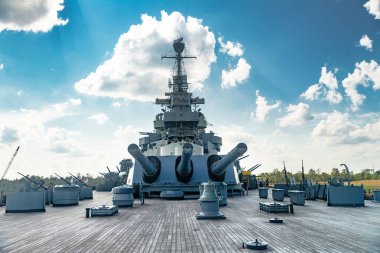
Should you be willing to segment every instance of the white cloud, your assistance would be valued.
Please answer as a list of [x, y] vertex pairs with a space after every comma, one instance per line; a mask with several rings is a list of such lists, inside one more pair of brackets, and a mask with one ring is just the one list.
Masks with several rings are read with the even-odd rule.
[[0, 143], [11, 144], [17, 142], [19, 139], [19, 135], [17, 129], [12, 128], [8, 127], [4, 127], [1, 132], [0, 139]]
[[327, 115], [326, 119], [321, 120], [313, 130], [312, 133], [313, 136], [338, 136], [347, 135], [354, 126], [353, 124], [349, 122], [348, 113], [341, 113], [337, 111], [334, 111], [334, 112]]
[[114, 133], [114, 137], [119, 138], [124, 138], [134, 135], [132, 136], [136, 136], [136, 138], [132, 139], [132, 142], [134, 142], [138, 141], [139, 132], [140, 132], [144, 131], [140, 128], [135, 127], [132, 125], [127, 125], [125, 126], [118, 126], [117, 130]]
[[280, 127], [295, 126], [302, 125], [309, 121], [313, 119], [313, 117], [310, 112], [309, 109], [309, 105], [308, 105], [304, 103], [299, 103], [298, 105], [294, 105], [290, 104], [287, 109], [288, 114], [278, 120], [279, 125]]
[[353, 73], [349, 73], [347, 77], [342, 81], [343, 86], [347, 95], [352, 103], [351, 107], [353, 111], [357, 111], [364, 101], [366, 96], [357, 92], [357, 86], [361, 85], [362, 86], [367, 87], [371, 85], [374, 90], [380, 89], [380, 67], [376, 61], [372, 60], [369, 62], [363, 61], [355, 64], [355, 69]]
[[81, 99], [71, 99], [69, 100], [72, 105], [81, 105]]
[[236, 57], [237, 56], [241, 57], [243, 54], [243, 45], [238, 42], [233, 43], [235, 42], [228, 41], [225, 43], [223, 42], [223, 38], [219, 36], [218, 41], [220, 44], [221, 45], [220, 52], [225, 53], [232, 57]]
[[321, 98], [322, 99], [329, 102], [331, 104], [337, 104], [341, 102], [343, 98], [341, 94], [337, 91], [338, 87], [338, 81], [335, 76], [333, 72], [329, 71], [328, 73], [326, 67], [322, 67], [321, 71], [321, 75], [319, 81], [319, 83], [311, 85], [305, 92], [301, 94], [301, 97], [308, 100], [317, 100]]
[[270, 105], [267, 101], [266, 98], [260, 95], [258, 89], [256, 92], [256, 106], [255, 115], [258, 121], [260, 122], [264, 122], [266, 118], [266, 117], [269, 113], [271, 111], [277, 108], [281, 105], [281, 102], [280, 101], [276, 101], [276, 102]]
[[51, 128], [47, 128], [45, 134], [44, 133], [45, 144], [45, 148], [55, 153], [68, 153], [75, 156], [78, 155], [83, 155], [83, 147], [72, 137], [74, 137], [81, 134], [73, 131], [69, 131], [65, 129], [58, 127], [53, 127]]
[[359, 42], [360, 46], [364, 47], [365, 48], [370, 51], [372, 51], [372, 48], [373, 44], [372, 46], [373, 41], [366, 35], [363, 35]]
[[[73, 136], [73, 133], [61, 128], [47, 127], [53, 122], [59, 119], [73, 115], [75, 114], [70, 111], [73, 105], [71, 102], [56, 103], [58, 104], [49, 105], [41, 109], [21, 109], [8, 112], [4, 112], [0, 111], [0, 122], [7, 122], [7, 126], [2, 131], [2, 143], [9, 143], [19, 142], [21, 146], [45, 147], [45, 149], [55, 152], [75, 154], [76, 156], [79, 152], [80, 146], [78, 142], [67, 137]], [[62, 146], [58, 149], [58, 143], [62, 141]], [[57, 139], [53, 138], [57, 132]], [[75, 145], [75, 152], [70, 152], [74, 150]], [[66, 147], [65, 150], [61, 147]]]
[[48, 32], [55, 26], [67, 25], [68, 21], [67, 19], [62, 19], [58, 17], [58, 13], [64, 9], [64, 0], [29, 0], [25, 1], [3, 0], [0, 3], [0, 32], [6, 30], [40, 32]]
[[178, 34], [184, 37], [187, 49], [185, 53], [198, 57], [195, 59], [186, 60], [185, 65], [191, 90], [203, 88], [203, 81], [206, 80], [210, 73], [210, 64], [216, 61], [216, 57], [214, 53], [215, 41], [214, 33], [210, 32], [208, 27], [202, 24], [202, 20], [191, 17], [185, 18], [180, 12], [174, 12], [169, 15], [164, 11], [161, 11], [161, 21], [146, 14], [141, 15], [142, 23], [137, 25], [132, 25], [128, 31], [120, 36], [118, 41], [114, 48], [112, 57], [101, 65], [93, 72], [83, 79], [74, 84], [76, 91], [89, 95], [110, 97], [115, 98], [124, 98], [129, 100], [148, 101], [152, 101], [160, 94], [168, 90], [167, 86], [170, 75], [170, 69], [173, 65], [173, 60], [161, 60], [160, 56], [164, 53], [175, 54], [171, 44]]
[[120, 108], [121, 107], [121, 103], [119, 102], [114, 102], [113, 101], [112, 106], [116, 108]]
[[100, 124], [99, 125], [103, 124], [109, 120], [108, 116], [103, 113], [98, 113], [100, 114], [95, 114], [90, 116], [90, 117], [87, 118], [96, 122], [96, 124]]
[[368, 12], [374, 16], [375, 16], [375, 19], [380, 19], [380, 0], [370, 0], [363, 5], [368, 11]]
[[3, 70], [4, 68], [4, 64], [2, 62], [0, 65], [0, 70]]
[[326, 118], [320, 121], [314, 129], [313, 129], [312, 133], [312, 137], [321, 139], [324, 143], [329, 145], [350, 144], [368, 143], [378, 141], [380, 141], [380, 119], [375, 117], [374, 122], [355, 122], [350, 119], [350, 115], [347, 113], [343, 113], [335, 111], [326, 116]]
[[322, 85], [318, 84], [314, 84], [309, 87], [305, 92], [300, 95], [301, 97], [306, 99], [309, 100], [315, 100], [319, 99], [320, 96], [322, 92], [321, 89], [322, 89]]
[[249, 77], [251, 67], [246, 61], [244, 58], [240, 58], [235, 69], [226, 70], [222, 70], [222, 80], [221, 85], [222, 89], [227, 89], [231, 87], [234, 87], [243, 82], [247, 80]]

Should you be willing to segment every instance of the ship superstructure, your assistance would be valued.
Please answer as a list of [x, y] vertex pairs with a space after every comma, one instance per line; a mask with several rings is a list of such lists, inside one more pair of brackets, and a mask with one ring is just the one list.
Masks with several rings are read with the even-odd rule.
[[185, 46], [182, 37], [174, 41], [173, 45], [175, 52], [175, 56], [162, 56], [162, 59], [174, 59], [175, 63], [172, 71], [173, 75], [169, 80], [168, 84], [170, 92], [165, 93], [166, 98], [157, 98], [155, 103], [162, 106], [162, 113], [157, 114], [154, 123], [154, 132], [150, 132], [142, 133], [148, 136], [140, 138], [139, 145], [144, 154], [150, 156], [158, 156], [181, 155], [183, 143], [191, 143], [193, 146], [193, 155], [215, 154], [220, 151], [220, 147], [223, 140], [212, 132], [206, 132], [207, 123], [206, 118], [198, 106], [205, 103], [205, 98], [193, 97], [192, 93], [188, 92], [189, 85], [186, 74], [183, 59], [197, 58], [192, 56], [182, 56]]

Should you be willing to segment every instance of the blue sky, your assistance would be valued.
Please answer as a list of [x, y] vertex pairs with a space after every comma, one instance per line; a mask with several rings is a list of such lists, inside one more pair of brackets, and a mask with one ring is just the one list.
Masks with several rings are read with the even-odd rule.
[[129, 158], [126, 148], [131, 142], [138, 143], [138, 131], [152, 131], [154, 115], [161, 110], [151, 102], [166, 91], [172, 62], [160, 60], [161, 54], [171, 54], [171, 41], [178, 36], [184, 37], [188, 53], [197, 56], [197, 60], [188, 60], [185, 64], [194, 94], [206, 98], [206, 105], [202, 108], [210, 124], [209, 128], [223, 138], [223, 153], [241, 141], [247, 142], [250, 156], [242, 164], [247, 167], [259, 163], [263, 164], [259, 172], [280, 168], [284, 159], [292, 171], [299, 171], [302, 158], [306, 167], [328, 171], [344, 162], [354, 171], [380, 166], [380, 53], [380, 0], [290, 1], [104, 1], [60, 1], [33, 0], [23, 4], [5, 0], [0, 4], [0, 167], [5, 167], [17, 145], [22, 146], [9, 175], [10, 179], [16, 177], [16, 171], [48, 176], [54, 172], [90, 173], [95, 175], [107, 166], [114, 168], [123, 157]]

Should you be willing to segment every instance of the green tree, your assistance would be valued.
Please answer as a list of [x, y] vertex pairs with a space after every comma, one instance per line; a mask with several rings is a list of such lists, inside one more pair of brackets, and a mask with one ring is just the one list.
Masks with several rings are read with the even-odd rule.
[[333, 168], [330, 175], [331, 175], [332, 178], [336, 178], [337, 179], [338, 178], [340, 173], [339, 174], [339, 169], [337, 168]]

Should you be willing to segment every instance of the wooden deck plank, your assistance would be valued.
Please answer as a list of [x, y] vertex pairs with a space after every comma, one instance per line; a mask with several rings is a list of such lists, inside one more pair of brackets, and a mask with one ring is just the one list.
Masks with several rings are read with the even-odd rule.
[[[295, 214], [270, 214], [259, 211], [258, 202], [273, 202], [269, 199], [263, 200], [258, 198], [256, 191], [251, 191], [248, 196], [229, 198], [227, 207], [220, 208], [228, 219], [224, 220], [196, 220], [195, 215], [201, 208], [197, 200], [172, 201], [156, 199], [146, 199], [146, 205], [141, 206], [137, 200], [133, 208], [121, 208], [116, 216], [85, 219], [85, 207], [101, 204], [110, 204], [112, 200], [111, 194], [94, 192], [94, 200], [81, 201], [78, 206], [64, 207], [59, 208], [48, 206], [46, 213], [4, 214], [4, 207], [0, 207], [0, 252], [139, 252], [250, 252], [242, 247], [242, 243], [257, 238], [267, 241], [269, 245], [267, 252], [380, 252], [380, 204], [367, 201], [365, 207], [352, 208], [344, 207], [328, 207], [324, 201], [307, 201], [305, 206], [295, 206]], [[270, 224], [269, 219], [275, 216], [283, 218], [285, 224]]]

